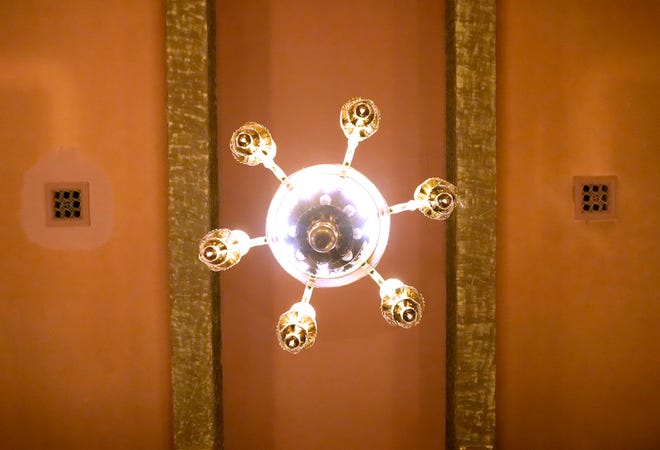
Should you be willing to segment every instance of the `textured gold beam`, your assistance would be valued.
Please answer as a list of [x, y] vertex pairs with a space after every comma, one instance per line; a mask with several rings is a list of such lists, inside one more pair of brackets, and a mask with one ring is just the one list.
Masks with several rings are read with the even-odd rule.
[[215, 75], [215, 15], [212, 0], [166, 0], [166, 13], [168, 157], [169, 165], [169, 237], [172, 371], [173, 433], [175, 448], [181, 450], [218, 449], [222, 447], [222, 396], [220, 357], [219, 293], [217, 278], [196, 260], [198, 240], [209, 230], [217, 225], [217, 183]]
[[447, 51], [447, 175], [460, 189], [465, 207], [457, 210], [449, 228], [448, 244], [447, 381], [447, 449], [493, 449], [495, 434], [495, 222], [496, 217], [495, 64], [495, 0], [447, 0], [446, 29]]

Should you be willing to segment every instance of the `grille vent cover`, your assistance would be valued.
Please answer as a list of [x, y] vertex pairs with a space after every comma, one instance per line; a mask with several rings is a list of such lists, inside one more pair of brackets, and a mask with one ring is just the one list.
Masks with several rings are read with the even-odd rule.
[[65, 183], [47, 183], [45, 186], [46, 207], [46, 226], [90, 226], [89, 207], [89, 182], [67, 182]]
[[616, 220], [616, 192], [617, 178], [614, 176], [575, 176], [574, 181], [575, 211], [575, 219], [587, 221], [604, 220]]

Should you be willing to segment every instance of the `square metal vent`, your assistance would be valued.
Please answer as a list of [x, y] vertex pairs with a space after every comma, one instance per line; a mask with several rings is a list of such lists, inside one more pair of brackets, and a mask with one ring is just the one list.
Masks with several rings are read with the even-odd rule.
[[45, 207], [46, 215], [46, 226], [90, 226], [89, 207], [89, 182], [66, 182], [58, 183], [54, 182], [45, 184], [45, 191], [46, 203]]
[[575, 176], [574, 181], [575, 213], [575, 219], [587, 221], [606, 220], [616, 220], [616, 194], [617, 176]]

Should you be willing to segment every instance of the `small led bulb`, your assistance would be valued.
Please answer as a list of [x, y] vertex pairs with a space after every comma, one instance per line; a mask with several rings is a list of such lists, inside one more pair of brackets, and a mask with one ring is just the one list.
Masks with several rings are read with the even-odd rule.
[[381, 303], [381, 312], [384, 318], [390, 325], [397, 326], [404, 328], [410, 328], [416, 325], [421, 321], [425, 304], [423, 297], [417, 289], [411, 286], [405, 285], [399, 280], [395, 279], [389, 279], [384, 282], [380, 289]]
[[342, 106], [340, 114], [340, 125], [346, 137], [350, 140], [361, 141], [375, 134], [378, 129], [380, 121], [380, 112], [375, 104], [372, 100], [357, 97], [349, 100]]
[[440, 178], [429, 178], [417, 187], [414, 194], [414, 199], [423, 204], [418, 208], [426, 217], [436, 220], [446, 220], [451, 214], [455, 207], [457, 199], [457, 188], [452, 184]]
[[247, 253], [249, 249], [249, 236], [244, 232], [239, 230], [217, 229], [206, 234], [202, 239], [199, 245], [199, 259], [213, 271], [221, 271], [229, 269], [238, 263], [243, 255]]
[[262, 163], [266, 160], [273, 160], [276, 154], [276, 145], [268, 129], [262, 125], [254, 122], [247, 122], [233, 133], [230, 142], [230, 147], [232, 154], [237, 161], [247, 165], [254, 166]]
[[276, 329], [279, 344], [282, 349], [294, 354], [313, 346], [316, 338], [317, 333], [316, 314], [314, 309], [309, 303], [301, 301], [295, 304], [286, 312], [280, 316]]

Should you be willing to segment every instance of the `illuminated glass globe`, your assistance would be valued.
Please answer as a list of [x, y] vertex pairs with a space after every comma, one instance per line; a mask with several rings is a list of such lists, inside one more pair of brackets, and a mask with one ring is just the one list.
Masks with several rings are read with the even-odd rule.
[[374, 185], [363, 175], [351, 167], [339, 165], [317, 165], [300, 170], [289, 177], [286, 183], [279, 187], [271, 203], [266, 220], [266, 234], [270, 248], [280, 265], [290, 274], [304, 284], [313, 276], [317, 287], [334, 287], [348, 284], [366, 275], [361, 268], [365, 261], [375, 267], [387, 246], [390, 222], [389, 214], [383, 214], [387, 207], [386, 201]]
[[419, 185], [410, 201], [389, 206], [374, 184], [350, 165], [358, 143], [373, 135], [378, 129], [381, 114], [373, 101], [355, 97], [343, 105], [340, 114], [340, 124], [348, 140], [343, 164], [327, 164], [308, 167], [288, 176], [275, 163], [276, 145], [269, 131], [258, 123], [248, 122], [233, 133], [230, 143], [232, 154], [237, 161], [252, 166], [262, 164], [273, 172], [281, 183], [272, 200], [267, 214], [265, 236], [251, 239], [244, 231], [225, 229], [211, 230], [199, 244], [199, 259], [215, 272], [232, 268], [252, 247], [267, 244], [284, 270], [305, 285], [302, 298], [281, 316], [276, 326], [276, 332], [281, 348], [295, 354], [314, 345], [317, 332], [316, 313], [310, 303], [313, 288], [342, 286], [368, 275], [380, 286], [381, 313], [388, 324], [405, 328], [417, 325], [421, 320], [425, 303], [422, 294], [416, 289], [396, 279], [385, 280], [375, 269], [386, 248], [390, 227], [390, 216], [405, 211], [417, 210], [433, 220], [445, 220], [451, 215], [457, 200], [456, 187], [441, 178], [429, 178]]

